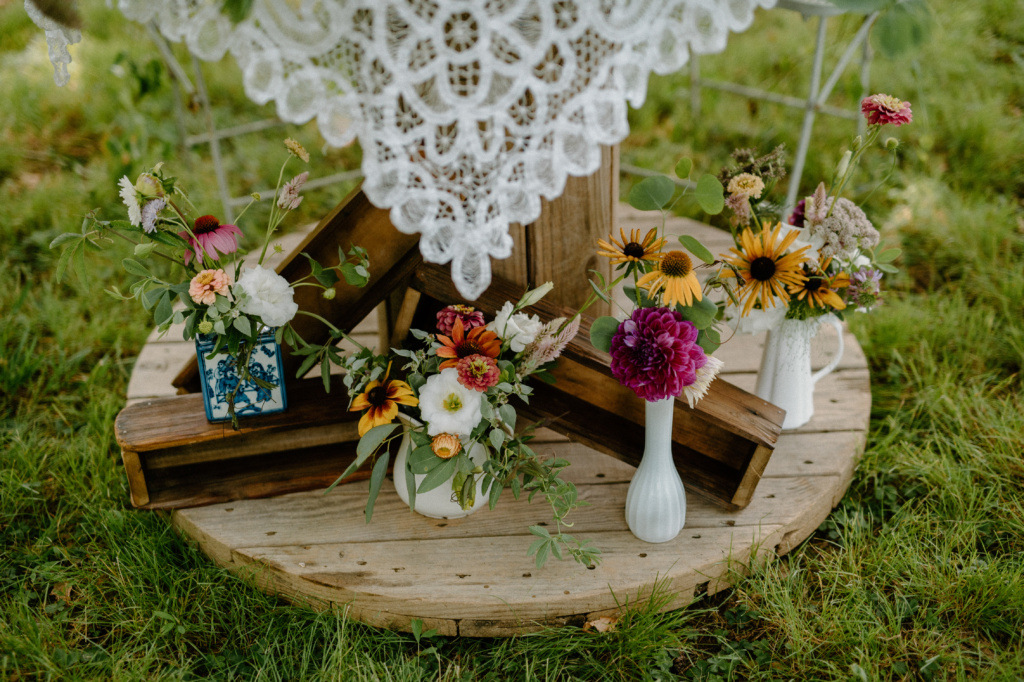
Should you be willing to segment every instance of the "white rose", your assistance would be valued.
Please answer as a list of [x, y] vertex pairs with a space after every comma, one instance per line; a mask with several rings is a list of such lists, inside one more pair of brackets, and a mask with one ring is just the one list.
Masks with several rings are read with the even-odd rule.
[[523, 313], [512, 314], [514, 307], [513, 303], [506, 302], [493, 321], [487, 325], [488, 329], [498, 335], [501, 339], [510, 343], [511, 350], [516, 353], [522, 352], [527, 345], [534, 341], [544, 325], [536, 315], [530, 316]]
[[481, 405], [484, 394], [463, 386], [458, 382], [458, 370], [450, 367], [428, 378], [419, 393], [419, 405], [421, 416], [428, 426], [428, 435], [435, 436], [446, 433], [467, 437], [481, 420]]
[[285, 279], [272, 271], [256, 266], [245, 271], [234, 286], [234, 292], [243, 294], [239, 307], [243, 313], [258, 316], [268, 327], [278, 327], [292, 320], [298, 311], [298, 306], [293, 300], [293, 289]]

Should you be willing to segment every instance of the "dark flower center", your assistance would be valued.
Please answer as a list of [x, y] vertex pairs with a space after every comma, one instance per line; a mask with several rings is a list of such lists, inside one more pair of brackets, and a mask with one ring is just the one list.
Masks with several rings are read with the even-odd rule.
[[387, 401], [387, 388], [382, 384], [370, 389], [367, 393], [367, 399], [370, 404], [375, 407], [382, 407]]
[[660, 269], [666, 276], [673, 277], [684, 277], [688, 275], [692, 272], [692, 261], [686, 254], [681, 251], [672, 251], [665, 254], [661, 262]]
[[763, 282], [771, 279], [775, 274], [777, 269], [774, 259], [762, 256], [753, 260], [750, 265], [751, 276], [755, 279]]
[[813, 293], [818, 291], [824, 288], [824, 282], [822, 278], [816, 277], [810, 277], [804, 285], [806, 290]]
[[643, 246], [636, 242], [628, 242], [623, 249], [623, 254], [626, 256], [638, 259], [642, 258], [646, 252]]
[[203, 215], [196, 219], [194, 224], [193, 231], [196, 235], [208, 233], [213, 231], [220, 227], [219, 221], [215, 216], [209, 215]]
[[457, 345], [455, 349], [457, 357], [460, 359], [473, 355], [482, 355], [483, 353], [481, 348], [475, 341], [467, 339]]

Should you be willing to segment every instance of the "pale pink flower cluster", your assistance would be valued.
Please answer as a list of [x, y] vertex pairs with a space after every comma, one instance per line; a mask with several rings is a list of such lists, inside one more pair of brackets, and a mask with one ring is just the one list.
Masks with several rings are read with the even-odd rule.
[[804, 224], [810, 230], [810, 235], [822, 244], [818, 249], [821, 259], [836, 257], [849, 259], [855, 256], [858, 249], [871, 249], [879, 243], [880, 235], [866, 215], [855, 203], [845, 198], [830, 199], [827, 195], [822, 182], [813, 196], [806, 198]]
[[213, 305], [218, 294], [226, 297], [230, 295], [231, 276], [222, 269], [208, 269], [200, 272], [190, 281], [189, 294], [194, 303], [205, 305]]
[[520, 370], [521, 374], [530, 372], [537, 368], [558, 358], [568, 344], [577, 335], [580, 325], [580, 317], [575, 317], [566, 324], [565, 318], [555, 318], [542, 327], [536, 338], [525, 347], [523, 360]]
[[300, 174], [285, 184], [280, 193], [277, 203], [280, 208], [284, 210], [295, 210], [302, 202], [304, 198], [298, 194], [309, 177], [308, 171]]

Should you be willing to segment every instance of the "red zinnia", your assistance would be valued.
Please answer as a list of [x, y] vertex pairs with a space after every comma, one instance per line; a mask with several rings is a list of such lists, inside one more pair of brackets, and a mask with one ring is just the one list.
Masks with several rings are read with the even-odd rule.
[[486, 323], [482, 312], [471, 306], [459, 304], [447, 306], [437, 313], [437, 328], [443, 334], [448, 335], [452, 334], [454, 323], [456, 319], [461, 319], [465, 330], [470, 330], [474, 328], [484, 326]]
[[458, 380], [460, 384], [467, 388], [482, 392], [498, 383], [500, 376], [500, 372], [495, 359], [476, 354], [462, 358], [457, 362]]
[[912, 121], [911, 103], [902, 101], [894, 96], [884, 94], [876, 94], [863, 99], [861, 105], [862, 112], [870, 125], [879, 125], [892, 124], [897, 127]]
[[470, 330], [466, 333], [462, 319], [456, 318], [453, 327], [451, 337], [439, 333], [438, 338], [442, 345], [437, 351], [437, 356], [446, 359], [440, 364], [440, 369], [452, 367], [457, 367], [459, 360], [472, 355], [479, 355], [490, 358], [497, 358], [501, 348], [501, 340], [495, 333], [488, 330], [484, 327], [477, 327]]
[[213, 260], [219, 260], [219, 254], [226, 254], [235, 252], [238, 247], [238, 238], [242, 236], [242, 232], [236, 225], [220, 224], [216, 216], [204, 215], [195, 220], [192, 231], [195, 239], [184, 230], [178, 234], [189, 243], [190, 249], [186, 249], [183, 262], [187, 265], [195, 255], [201, 261], [207, 257]]

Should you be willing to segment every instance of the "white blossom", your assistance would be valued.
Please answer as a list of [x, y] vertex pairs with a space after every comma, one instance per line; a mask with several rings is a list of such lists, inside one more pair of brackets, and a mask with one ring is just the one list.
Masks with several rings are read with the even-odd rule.
[[136, 188], [127, 176], [123, 176], [119, 182], [121, 189], [119, 193], [128, 210], [129, 221], [135, 226], [139, 226], [142, 220], [141, 209], [138, 199], [138, 194]]
[[245, 270], [233, 288], [235, 295], [241, 293], [239, 308], [243, 313], [258, 316], [264, 324], [270, 327], [278, 327], [292, 320], [298, 311], [298, 306], [293, 299], [293, 289], [284, 278], [270, 270], [258, 266]]
[[481, 420], [481, 403], [484, 398], [482, 393], [465, 387], [458, 382], [458, 369], [449, 367], [436, 374], [429, 377], [419, 392], [419, 405], [421, 417], [427, 424], [427, 435], [434, 436], [446, 433], [467, 437]]
[[521, 313], [513, 313], [514, 307], [513, 303], [506, 302], [493, 321], [487, 325], [488, 329], [496, 334], [504, 341], [509, 342], [511, 350], [516, 353], [522, 352], [529, 343], [533, 342], [544, 326], [538, 316]]
[[696, 370], [696, 379], [694, 383], [683, 388], [683, 393], [689, 404], [690, 408], [694, 408], [697, 402], [705, 396], [711, 383], [722, 369], [724, 362], [719, 359], [712, 356], [707, 356], [707, 361], [704, 366]]

